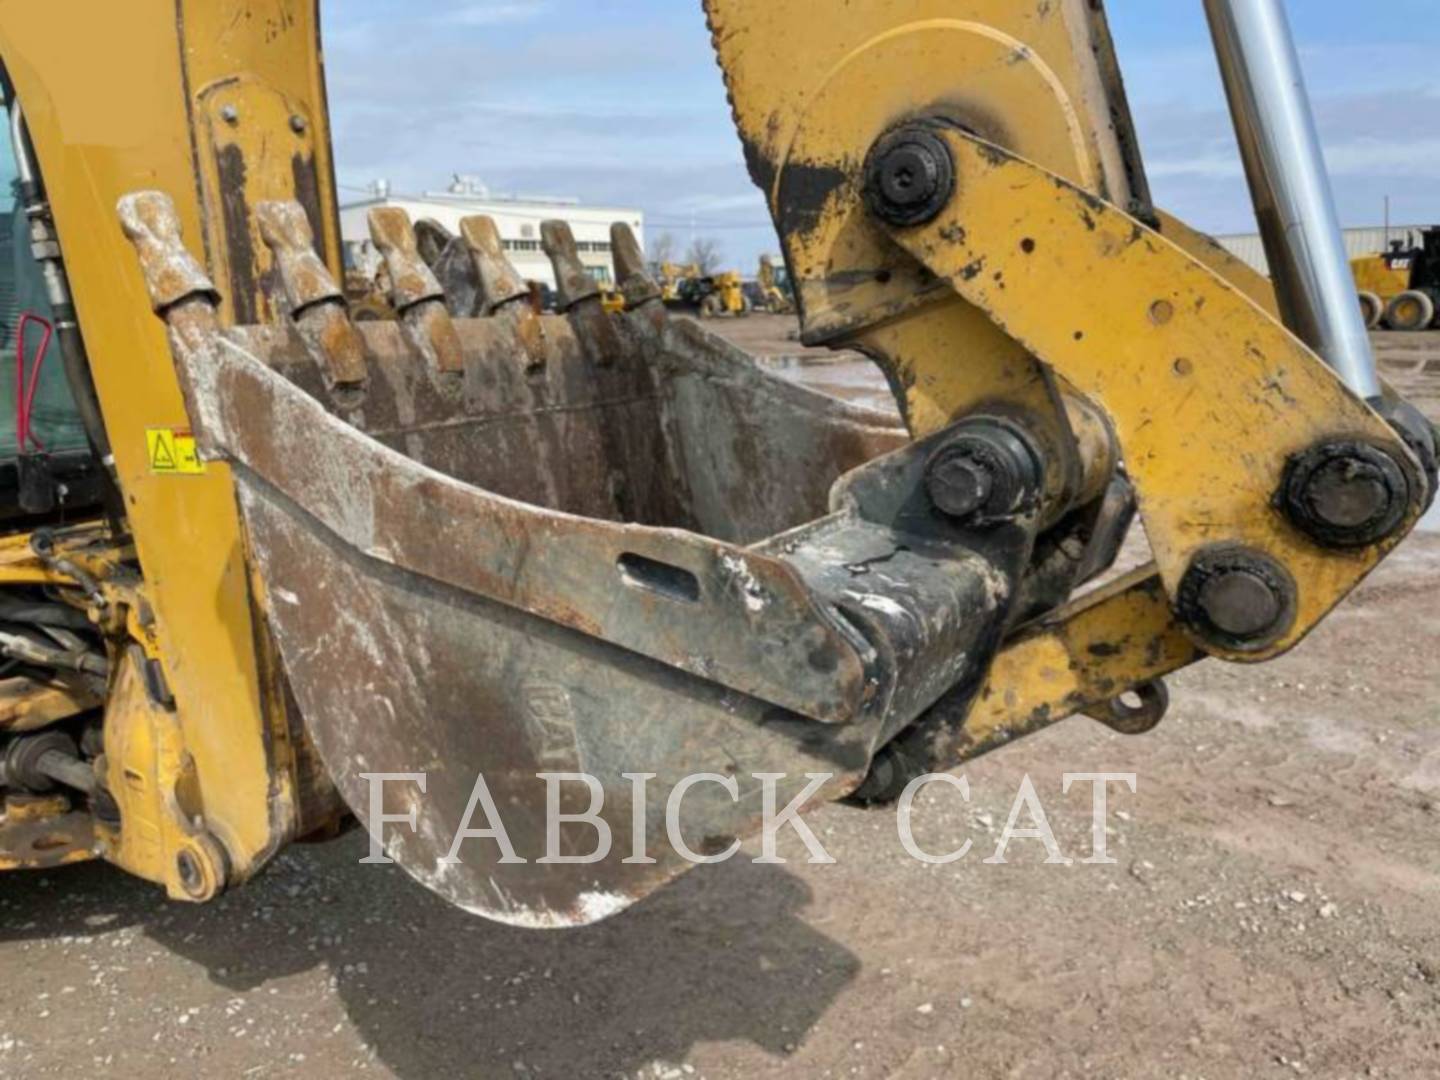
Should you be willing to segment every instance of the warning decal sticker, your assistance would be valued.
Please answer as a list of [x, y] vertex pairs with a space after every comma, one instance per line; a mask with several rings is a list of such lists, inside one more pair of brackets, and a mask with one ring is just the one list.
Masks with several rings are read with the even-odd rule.
[[151, 428], [146, 430], [147, 454], [151, 473], [163, 475], [200, 475], [205, 473], [205, 464], [198, 456], [194, 437], [188, 430], [168, 428]]

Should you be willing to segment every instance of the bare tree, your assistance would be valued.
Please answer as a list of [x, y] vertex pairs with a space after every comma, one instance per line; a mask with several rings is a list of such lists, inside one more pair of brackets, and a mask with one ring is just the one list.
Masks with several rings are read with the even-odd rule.
[[674, 262], [677, 254], [678, 244], [673, 234], [667, 231], [659, 234], [651, 239], [649, 246], [649, 261], [657, 265]]
[[711, 238], [696, 237], [692, 242], [685, 256], [686, 262], [697, 267], [701, 275], [710, 275], [720, 268], [722, 251], [718, 242]]

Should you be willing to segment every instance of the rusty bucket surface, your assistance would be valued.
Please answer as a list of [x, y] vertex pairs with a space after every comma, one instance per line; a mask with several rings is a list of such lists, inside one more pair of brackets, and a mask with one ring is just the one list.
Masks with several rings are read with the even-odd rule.
[[[627, 310], [607, 313], [563, 226], [546, 223], [544, 240], [560, 279], [558, 314], [538, 315], [487, 219], [468, 219], [459, 237], [382, 212], [371, 225], [389, 272], [394, 321], [350, 322], [344, 299], [315, 254], [303, 212], [291, 204], [260, 206], [262, 233], [276, 255], [288, 316], [273, 325], [221, 328], [213, 287], [183, 245], [169, 199], [149, 192], [127, 198], [120, 208], [169, 334], [202, 455], [231, 464], [266, 611], [303, 724], [347, 802], [364, 823], [383, 828], [388, 854], [447, 900], [488, 917], [523, 926], [576, 926], [611, 914], [758, 828], [768, 800], [779, 807], [814, 784], [816, 801], [847, 795], [864, 779], [877, 752], [942, 697], [967, 701], [1017, 602], [1014, 587], [1034, 546], [1033, 522], [991, 529], [978, 541], [932, 510], [922, 493], [926, 452], [893, 419], [790, 384], [690, 320], [670, 320], [625, 228], [613, 238]], [[604, 828], [614, 841], [608, 858], [586, 862]], [[590, 818], [546, 830], [556, 812]]]

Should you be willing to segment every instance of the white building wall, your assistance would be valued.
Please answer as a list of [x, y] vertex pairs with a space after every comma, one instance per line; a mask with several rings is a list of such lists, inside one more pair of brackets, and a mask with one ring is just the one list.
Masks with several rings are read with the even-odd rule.
[[583, 206], [577, 204], [523, 200], [488, 200], [473, 196], [429, 194], [421, 196], [397, 195], [367, 199], [343, 205], [340, 211], [342, 237], [347, 246], [369, 242], [367, 214], [374, 207], [394, 207], [406, 211], [412, 221], [430, 217], [457, 234], [460, 220], [469, 215], [488, 215], [494, 219], [511, 261], [526, 279], [542, 282], [554, 289], [556, 283], [551, 264], [541, 249], [540, 226], [544, 219], [566, 220], [571, 226], [583, 264], [601, 281], [613, 282], [614, 274], [609, 232], [611, 224], [620, 220], [629, 224], [644, 247], [644, 215], [637, 209]]
[[[1216, 238], [1225, 248], [1260, 272], [1268, 276], [1269, 268], [1261, 237], [1257, 233], [1220, 236]], [[1348, 255], [1351, 259], [1379, 253], [1386, 250], [1386, 229], [1380, 226], [1346, 229], [1343, 234]], [[1406, 240], [1408, 244], [1407, 234], [1411, 234], [1415, 243], [1420, 243], [1422, 229], [1429, 226], [1407, 225], [1391, 225], [1388, 231], [1389, 240]]]

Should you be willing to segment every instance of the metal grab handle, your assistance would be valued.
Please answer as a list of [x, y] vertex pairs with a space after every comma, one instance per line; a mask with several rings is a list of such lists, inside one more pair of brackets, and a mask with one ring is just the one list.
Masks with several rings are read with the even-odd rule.
[[1329, 177], [1283, 0], [1205, 0], [1205, 6], [1284, 323], [1339, 374], [1355, 394], [1372, 401], [1382, 396], [1374, 357], [1359, 307]]

